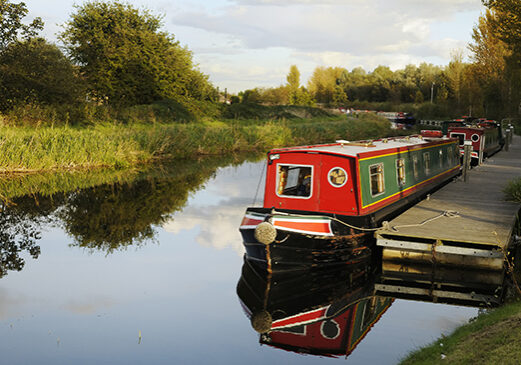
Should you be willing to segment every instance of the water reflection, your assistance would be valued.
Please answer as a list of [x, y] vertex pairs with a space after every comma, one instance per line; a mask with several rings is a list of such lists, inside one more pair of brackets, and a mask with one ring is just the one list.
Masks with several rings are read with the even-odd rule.
[[315, 266], [312, 270], [288, 271], [281, 267], [267, 267], [249, 258], [246, 254], [237, 288], [237, 294], [253, 329], [259, 333], [259, 343], [299, 353], [333, 357], [350, 355], [357, 346], [384, 314], [396, 298], [408, 300], [433, 302], [487, 309], [502, 304], [510, 284], [504, 271], [466, 270], [435, 265], [429, 266], [387, 261], [380, 261], [378, 257], [368, 257], [355, 263], [335, 267]]
[[374, 295], [374, 282], [370, 257], [366, 260], [333, 268], [316, 268], [304, 272], [268, 270], [246, 259], [242, 268], [242, 274], [237, 287], [237, 293], [254, 330], [260, 334], [260, 343], [296, 352], [326, 356], [349, 355], [392, 303], [392, 298], [378, 297]]
[[156, 233], [156, 227], [172, 221], [172, 214], [184, 207], [190, 194], [201, 188], [207, 180], [213, 176], [219, 167], [244, 162], [244, 157], [230, 157], [208, 158], [197, 161], [184, 161], [151, 169], [116, 172], [112, 171], [100, 172], [18, 176], [10, 179], [0, 179], [0, 196], [4, 197], [0, 219], [1, 258], [2, 264], [0, 275], [5, 275], [6, 270], [22, 270], [25, 261], [18, 255], [23, 251], [27, 251], [34, 259], [41, 253], [36, 243], [45, 224], [63, 228], [74, 239], [73, 246], [102, 251], [108, 254], [132, 245], [137, 246], [154, 240]]
[[39, 226], [41, 219], [37, 216], [35, 217], [32, 210], [24, 210], [27, 199], [18, 202], [20, 204], [8, 209], [4, 203], [0, 203], [0, 278], [7, 275], [9, 271], [21, 271], [25, 265], [25, 259], [20, 256], [25, 253], [34, 259], [38, 258], [41, 252], [40, 246], [36, 243], [41, 237]]
[[463, 269], [456, 267], [442, 267], [434, 265], [425, 265], [410, 263], [387, 261], [382, 262], [382, 273], [376, 285], [377, 294], [392, 296], [399, 298], [469, 306], [476, 307], [494, 307], [499, 305], [504, 301], [505, 287], [505, 273], [501, 271]]

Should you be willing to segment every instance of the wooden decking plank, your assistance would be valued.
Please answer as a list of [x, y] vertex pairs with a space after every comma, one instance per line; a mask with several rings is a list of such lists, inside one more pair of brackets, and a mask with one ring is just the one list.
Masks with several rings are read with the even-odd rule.
[[[388, 227], [394, 227], [398, 231], [386, 229], [378, 230], [377, 235], [412, 237], [490, 245], [506, 248], [509, 242], [515, 222], [517, 213], [521, 207], [519, 203], [505, 201], [503, 190], [510, 180], [521, 176], [521, 137], [516, 136], [508, 152], [502, 150], [490, 158], [482, 165], [469, 171], [468, 182], [463, 182], [461, 178], [448, 184], [430, 196], [391, 221]], [[440, 215], [446, 211], [453, 211], [458, 212], [458, 217], [439, 217], [420, 226], [418, 224]]]

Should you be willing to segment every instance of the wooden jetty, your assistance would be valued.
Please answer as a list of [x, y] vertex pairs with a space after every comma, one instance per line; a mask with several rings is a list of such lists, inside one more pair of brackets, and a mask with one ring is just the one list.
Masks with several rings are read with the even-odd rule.
[[483, 164], [468, 172], [468, 181], [464, 182], [461, 177], [442, 188], [391, 221], [375, 233], [378, 246], [383, 247], [383, 260], [454, 266], [493, 270], [503, 270], [508, 248], [513, 239], [513, 230], [521, 204], [505, 201], [503, 190], [509, 180], [521, 177], [521, 137], [515, 136], [508, 151], [501, 151], [492, 156]]

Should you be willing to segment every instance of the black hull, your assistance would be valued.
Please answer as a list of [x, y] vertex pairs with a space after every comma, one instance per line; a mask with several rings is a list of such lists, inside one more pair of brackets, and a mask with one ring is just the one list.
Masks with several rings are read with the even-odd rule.
[[305, 274], [299, 273], [288, 273], [282, 272], [270, 273], [258, 267], [246, 259], [242, 268], [242, 274], [237, 286], [237, 295], [254, 318], [257, 313], [267, 312], [272, 320], [283, 318], [330, 304], [336, 301], [344, 302], [347, 298], [351, 299], [369, 286], [372, 291], [373, 283], [371, 269], [371, 264], [369, 259], [364, 260], [357, 263], [334, 268], [321, 268], [308, 270]]

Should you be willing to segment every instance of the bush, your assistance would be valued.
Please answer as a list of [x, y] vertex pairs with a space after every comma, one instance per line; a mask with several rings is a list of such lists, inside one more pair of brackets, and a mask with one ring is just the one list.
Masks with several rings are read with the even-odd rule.
[[520, 202], [521, 204], [521, 178], [520, 178], [512, 180], [508, 183], [507, 187], [503, 190], [505, 194], [507, 200], [512, 201]]

